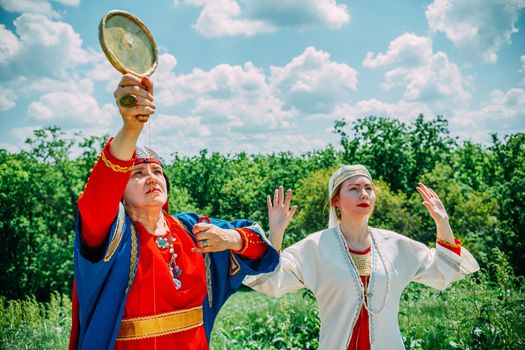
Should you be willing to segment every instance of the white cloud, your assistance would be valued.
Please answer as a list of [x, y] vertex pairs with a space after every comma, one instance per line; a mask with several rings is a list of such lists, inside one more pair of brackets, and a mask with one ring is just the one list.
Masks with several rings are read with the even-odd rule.
[[80, 4], [80, 0], [55, 0], [55, 2], [60, 3], [67, 6], [78, 6]]
[[[37, 129], [41, 129], [43, 127], [40, 125], [34, 125], [30, 126], [27, 126], [15, 128], [11, 129], [10, 133], [14, 138], [18, 140], [20, 144], [24, 143], [25, 142], [27, 138], [29, 138], [33, 136], [33, 131]], [[15, 147], [17, 146], [12, 146]]]
[[240, 17], [241, 11], [239, 4], [234, 0], [213, 0], [205, 3], [194, 28], [203, 35], [209, 37], [231, 36], [241, 34], [249, 36], [260, 33], [275, 31], [275, 28], [259, 20], [244, 19]]
[[[162, 115], [152, 121], [152, 132], [155, 136], [154, 145], [164, 157], [175, 148], [182, 153], [193, 153], [202, 147], [227, 152], [237, 152], [241, 150], [260, 152], [273, 151], [277, 149], [284, 150], [289, 146], [294, 149], [310, 150], [321, 144], [319, 140], [300, 133], [296, 124], [297, 116], [306, 117], [321, 110], [331, 112], [338, 103], [347, 100], [349, 94], [357, 88], [357, 72], [349, 66], [331, 61], [328, 53], [310, 47], [283, 67], [271, 67], [269, 75], [249, 62], [239, 65], [220, 64], [207, 71], [195, 68], [191, 73], [178, 75], [174, 73], [177, 63], [176, 58], [168, 53], [159, 57], [159, 74], [154, 75], [155, 91], [155, 103], [159, 111], [171, 110], [170, 115]], [[96, 69], [98, 79], [105, 79], [107, 75], [104, 67], [100, 64]]]
[[13, 22], [16, 29], [16, 36], [3, 28], [0, 32], [1, 38], [8, 38], [8, 42], [4, 42], [0, 47], [2, 70], [0, 77], [4, 80], [11, 80], [24, 76], [34, 78], [43, 76], [61, 79], [72, 75], [76, 68], [81, 65], [95, 62], [100, 59], [100, 55], [83, 49], [80, 35], [76, 33], [69, 23], [52, 21], [46, 16], [38, 14], [30, 14], [24, 13]]
[[[52, 9], [50, 1], [42, 0], [0, 0], [0, 6], [4, 9], [9, 12], [22, 13], [37, 13], [45, 15], [51, 17], [57, 17], [58, 13]], [[54, 0], [54, 2], [59, 3], [63, 5], [70, 6], [77, 6], [80, 4], [80, 0]]]
[[206, 137], [211, 135], [210, 128], [202, 123], [201, 117], [194, 117], [190, 116], [186, 117], [182, 117], [174, 115], [161, 115], [157, 117], [153, 117], [152, 126], [152, 131], [155, 135], [173, 137], [174, 140], [179, 140], [178, 136], [199, 137]]
[[467, 57], [480, 56], [485, 62], [494, 63], [498, 60], [497, 51], [502, 45], [509, 44], [511, 40], [511, 34], [517, 31], [515, 27], [521, 9], [525, 8], [525, 0], [520, 0], [436, 0], [426, 8], [427, 21], [432, 32], [443, 32]]
[[[211, 141], [212, 133], [207, 125], [203, 125], [201, 117], [169, 115], [163, 114], [159, 116], [154, 116], [151, 121], [152, 148], [164, 158], [168, 160], [172, 152], [176, 152], [187, 155], [194, 154], [201, 149], [209, 147]], [[149, 135], [150, 131], [148, 125], [146, 125], [139, 140], [139, 144], [149, 145]]]
[[92, 80], [79, 78], [79, 68], [98, 61], [102, 59], [103, 55], [82, 49], [82, 39], [68, 23], [53, 21], [41, 14], [30, 14], [24, 13], [14, 21], [15, 33], [8, 30], [0, 24], [0, 78], [3, 84], [9, 87], [9, 91], [2, 92], [0, 98], [0, 109], [5, 110], [15, 107], [16, 97], [25, 98], [34, 93], [47, 93], [63, 91], [91, 93], [93, 89]]
[[13, 108], [16, 104], [17, 94], [12, 90], [2, 85], [1, 83], [0, 88], [0, 112], [8, 111], [9, 110]]
[[0, 143], [0, 149], [4, 149], [5, 150], [9, 153], [16, 153], [20, 152], [20, 148], [18, 146], [10, 144], [4, 143]]
[[285, 152], [290, 151], [295, 154], [299, 154], [316, 149], [324, 148], [327, 144], [326, 139], [314, 138], [310, 136], [294, 132], [295, 133], [279, 134], [253, 134], [239, 135], [239, 137], [230, 142], [229, 151], [231, 153], [238, 153], [242, 150], [250, 154], [280, 152]]
[[289, 120], [295, 115], [294, 111], [284, 111], [281, 100], [273, 95], [264, 72], [248, 61], [242, 66], [232, 66], [225, 64], [218, 65], [209, 71], [194, 69], [190, 74], [176, 75], [171, 71], [176, 65], [176, 59], [170, 55], [163, 55], [160, 60], [159, 67], [162, 72], [155, 81], [155, 103], [160, 107], [175, 107], [183, 110], [182, 114], [187, 114], [197, 117], [201, 117], [204, 125], [222, 125], [218, 130], [223, 133], [252, 130], [258, 129], [258, 131], [273, 130], [280, 128], [287, 128], [290, 124]]
[[243, 35], [251, 36], [259, 33], [272, 32], [284, 27], [294, 27], [300, 29], [315, 26], [324, 26], [338, 28], [350, 21], [350, 15], [345, 5], [337, 4], [335, 0], [269, 0], [265, 1], [249, 0], [238, 1], [234, 0], [176, 0], [175, 4], [184, 4], [198, 6], [204, 6], [194, 26], [202, 35], [212, 37], [222, 36]]
[[249, 62], [241, 66], [219, 65], [208, 71], [197, 69], [188, 74], [176, 75], [172, 71], [176, 66], [176, 59], [170, 55], [161, 55], [159, 67], [163, 74], [156, 76], [155, 104], [160, 107], [179, 107], [178, 114], [202, 117], [202, 124], [207, 125], [222, 125], [213, 132], [224, 133], [261, 133], [292, 128], [295, 116], [331, 112], [337, 104], [348, 99], [349, 94], [357, 88], [357, 72], [349, 66], [331, 61], [328, 53], [310, 47], [284, 67], [271, 67], [269, 76]]
[[[105, 90], [112, 93], [117, 87], [117, 82], [122, 78], [122, 74], [118, 71], [105, 59], [101, 59], [99, 63], [97, 64], [89, 71], [88, 76], [95, 81], [99, 81], [106, 82]], [[159, 74], [154, 77], [160, 76]]]
[[254, 0], [246, 0], [246, 12], [248, 17], [258, 19], [277, 27], [291, 27], [304, 28], [314, 26], [325, 26], [338, 28], [349, 22], [350, 15], [345, 4], [337, 4], [335, 0], [268, 0], [264, 1]]
[[225, 134], [233, 133], [262, 133], [282, 129], [286, 129], [291, 126], [290, 119], [296, 115], [295, 111], [286, 111], [282, 110], [282, 102], [273, 96], [262, 96], [255, 100], [250, 101], [242, 96], [225, 99], [217, 99], [203, 98], [198, 100], [196, 105], [192, 112], [201, 116], [206, 124], [214, 125], [217, 132]]
[[290, 63], [283, 67], [271, 67], [271, 73], [270, 82], [275, 95], [283, 99], [285, 108], [294, 108], [306, 114], [327, 113], [331, 111], [337, 103], [347, 100], [351, 92], [356, 90], [357, 84], [357, 71], [348, 65], [334, 62], [330, 60], [330, 55], [323, 51], [319, 51], [312, 47], [308, 47], [301, 55], [293, 59]]
[[0, 24], [0, 66], [3, 69], [7, 69], [7, 65], [12, 59], [20, 49], [20, 42], [17, 37], [2, 24]]
[[418, 101], [432, 104], [439, 107], [451, 107], [451, 104], [462, 106], [472, 98], [465, 85], [469, 78], [464, 78], [456, 64], [450, 62], [446, 54], [440, 51], [433, 53], [431, 39], [408, 33], [397, 38], [390, 43], [386, 53], [375, 54], [368, 52], [362, 65], [369, 68], [386, 67], [395, 67], [385, 73], [385, 82], [381, 85], [386, 91], [398, 86], [404, 87], [404, 99], [408, 101]]
[[457, 112], [450, 121], [452, 127], [465, 137], [470, 137], [472, 132], [476, 132], [483, 135], [485, 139], [490, 132], [506, 133], [525, 132], [525, 90], [520, 88], [513, 88], [505, 92], [499, 90], [495, 90], [491, 93], [490, 100], [478, 110], [462, 110]]
[[107, 128], [111, 124], [113, 115], [116, 113], [116, 107], [109, 104], [99, 107], [98, 103], [91, 95], [82, 93], [58, 92], [52, 92], [44, 95], [36, 102], [31, 103], [28, 108], [27, 113], [30, 121], [35, 121], [47, 125], [53, 124], [69, 128], [76, 126], [81, 126]]
[[328, 119], [335, 120], [345, 119], [349, 123], [361, 118], [373, 115], [380, 117], [394, 118], [406, 122], [411, 122], [416, 119], [417, 116], [422, 113], [425, 117], [430, 118], [434, 117], [434, 114], [428, 106], [422, 103], [416, 102], [400, 101], [396, 103], [389, 103], [375, 99], [369, 99], [360, 101], [354, 104], [342, 104], [338, 105]]
[[411, 68], [426, 65], [432, 54], [432, 39], [425, 37], [421, 37], [411, 33], [407, 33], [390, 42], [388, 49], [386, 53], [380, 53], [374, 56], [374, 53], [368, 52], [362, 66], [369, 68], [374, 68], [393, 65]]
[[37, 13], [52, 17], [57, 16], [57, 12], [53, 11], [51, 4], [47, 1], [37, 0], [0, 0], [0, 7], [9, 12], [22, 13]]

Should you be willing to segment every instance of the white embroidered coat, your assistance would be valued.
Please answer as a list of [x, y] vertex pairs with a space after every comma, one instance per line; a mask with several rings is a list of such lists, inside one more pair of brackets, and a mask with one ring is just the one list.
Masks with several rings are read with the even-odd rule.
[[[319, 349], [330, 350], [346, 350], [350, 341], [353, 328], [363, 303], [362, 289], [359, 277], [351, 262], [347, 247], [338, 225], [337, 227], [314, 233], [284, 250], [280, 257], [280, 263], [274, 272], [255, 276], [249, 276], [243, 281], [246, 285], [267, 295], [278, 296], [303, 288], [308, 288], [315, 294], [319, 307], [321, 323]], [[371, 248], [371, 257], [372, 269], [368, 290], [370, 337], [371, 349], [404, 349], [398, 323], [398, 315], [400, 298], [404, 289], [412, 280], [439, 289], [446, 289], [451, 282], [459, 280], [480, 269], [477, 263], [469, 251], [462, 247], [460, 256], [441, 246], [430, 249], [423, 244], [391, 231], [371, 228], [372, 243]], [[386, 295], [386, 304], [380, 313], [374, 314], [383, 307]], [[389, 283], [389, 294], [385, 294]]]

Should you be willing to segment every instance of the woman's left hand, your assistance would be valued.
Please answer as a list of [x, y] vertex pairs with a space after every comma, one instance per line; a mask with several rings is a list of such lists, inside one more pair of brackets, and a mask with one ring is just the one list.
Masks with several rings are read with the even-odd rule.
[[204, 223], [198, 223], [193, 226], [193, 232], [197, 240], [197, 247], [191, 249], [196, 252], [203, 253], [217, 252], [227, 250], [232, 250], [237, 251], [242, 249], [243, 245], [243, 241], [239, 233], [234, 230], [226, 230], [212, 224]]
[[434, 220], [438, 225], [443, 223], [448, 222], [449, 218], [445, 208], [442, 202], [436, 193], [430, 188], [426, 186], [422, 183], [420, 183], [416, 188], [424, 200], [423, 204], [428, 210], [430, 214]]

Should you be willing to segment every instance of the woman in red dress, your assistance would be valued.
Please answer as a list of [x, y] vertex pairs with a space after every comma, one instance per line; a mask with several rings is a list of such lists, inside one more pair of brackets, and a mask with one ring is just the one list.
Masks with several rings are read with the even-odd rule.
[[136, 148], [136, 143], [146, 121], [155, 111], [152, 82], [148, 79], [124, 74], [114, 94], [124, 124], [115, 137], [108, 141], [93, 169], [78, 202], [79, 213], [75, 246], [75, 281], [73, 295], [73, 318], [70, 349], [207, 349], [212, 326], [217, 314], [227, 298], [237, 290], [246, 275], [272, 271], [278, 263], [278, 252], [270, 246], [259, 226], [247, 220], [227, 221], [207, 218], [189, 212], [170, 216], [167, 208], [169, 183], [160, 159], [155, 152], [146, 148]]

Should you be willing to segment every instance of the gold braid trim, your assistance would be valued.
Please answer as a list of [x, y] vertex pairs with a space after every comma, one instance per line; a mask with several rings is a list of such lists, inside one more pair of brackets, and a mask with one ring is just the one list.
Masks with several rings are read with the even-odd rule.
[[110, 261], [116, 250], [121, 241], [123, 233], [125, 217], [125, 210], [121, 202], [119, 205], [117, 220], [108, 248], [103, 261], [106, 262]]
[[126, 289], [126, 293], [128, 292], [131, 287], [137, 263], [137, 247], [138, 249], [137, 240], [137, 235], [133, 224], [131, 222], [131, 242], [132, 240], [131, 247], [130, 269], [130, 270], [127, 288]]
[[121, 166], [113, 163], [109, 160], [107, 158], [105, 155], [104, 151], [102, 151], [101, 154], [101, 158], [105, 164], [105, 165], [111, 169], [116, 172], [120, 172], [125, 173], [130, 171], [133, 169], [133, 165], [126, 167]]

